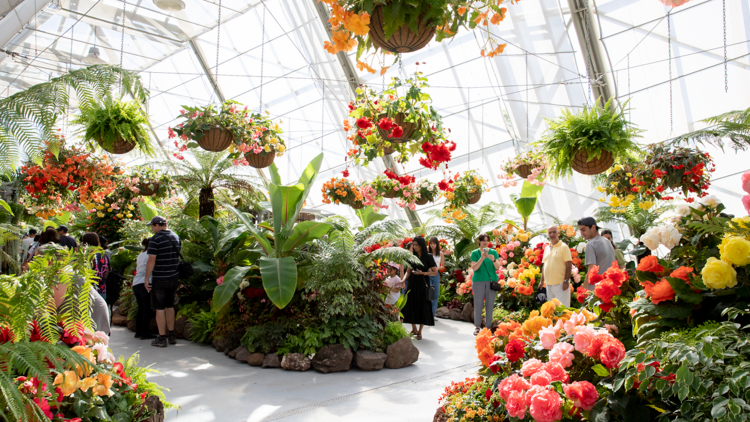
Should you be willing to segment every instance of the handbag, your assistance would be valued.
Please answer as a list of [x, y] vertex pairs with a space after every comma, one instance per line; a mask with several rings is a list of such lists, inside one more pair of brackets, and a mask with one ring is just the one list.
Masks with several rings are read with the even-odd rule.
[[426, 300], [427, 302], [431, 302], [435, 300], [436, 298], [436, 289], [431, 284], [427, 284]]
[[538, 305], [542, 305], [547, 302], [547, 291], [546, 287], [540, 287], [537, 291], [534, 297], [535, 304]]
[[500, 282], [490, 281], [490, 289], [493, 291], [501, 291], [502, 287], [499, 283]]
[[183, 280], [190, 278], [194, 274], [194, 270], [191, 264], [185, 261], [181, 254], [181, 247], [179, 248], [170, 238], [170, 241], [174, 247], [178, 249], [179, 262], [178, 265], [178, 279]]

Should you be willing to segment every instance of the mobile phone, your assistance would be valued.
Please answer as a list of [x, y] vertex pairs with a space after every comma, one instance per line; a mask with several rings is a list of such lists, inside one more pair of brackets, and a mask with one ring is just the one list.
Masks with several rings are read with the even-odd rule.
[[487, 253], [489, 250], [488, 246], [487, 248], [483, 248], [483, 252]]

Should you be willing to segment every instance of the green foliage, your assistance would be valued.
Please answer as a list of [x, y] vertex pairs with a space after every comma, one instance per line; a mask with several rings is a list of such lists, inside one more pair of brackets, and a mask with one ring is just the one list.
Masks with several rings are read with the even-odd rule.
[[211, 342], [212, 335], [218, 322], [218, 316], [216, 313], [209, 311], [202, 311], [188, 320], [193, 324], [190, 333], [190, 340], [197, 343], [207, 344]]
[[158, 396], [166, 409], [175, 409], [179, 407], [166, 400], [164, 392], [170, 390], [155, 383], [148, 381], [149, 374], [162, 375], [161, 372], [151, 368], [151, 366], [145, 367], [139, 367], [140, 357], [138, 351], [128, 358], [120, 355], [118, 362], [122, 363], [125, 371], [131, 379], [131, 382], [138, 385], [136, 393], [140, 394], [147, 392], [149, 396]]
[[107, 151], [112, 151], [116, 141], [123, 140], [135, 145], [141, 151], [147, 155], [154, 156], [155, 152], [146, 128], [148, 124], [148, 119], [144, 112], [141, 104], [137, 101], [122, 101], [107, 95], [99, 101], [80, 108], [80, 115], [73, 119], [71, 123], [83, 126], [81, 133], [83, 139], [93, 151], [97, 148], [97, 144]]
[[129, 92], [139, 103], [144, 103], [148, 96], [148, 92], [141, 83], [140, 76], [135, 72], [121, 69], [117, 66], [97, 65], [73, 71], [0, 100], [0, 171], [9, 172], [16, 168], [21, 157], [21, 149], [30, 161], [40, 163], [43, 153], [44, 141], [52, 141], [58, 118], [68, 112], [72, 103], [84, 108], [92, 106], [100, 99], [109, 94], [113, 88], [121, 83], [123, 92]]
[[323, 336], [320, 330], [315, 327], [306, 327], [303, 332], [297, 335], [291, 335], [287, 337], [282, 347], [278, 349], [278, 354], [285, 355], [292, 353], [300, 353], [307, 356], [314, 354], [323, 346]]
[[746, 151], [750, 146], [750, 107], [749, 109], [732, 111], [704, 119], [703, 122], [708, 123], [711, 127], [684, 134], [671, 140], [670, 144], [674, 145], [690, 143], [716, 146], [723, 150], [726, 140], [730, 140], [729, 145], [736, 151]]
[[385, 327], [383, 331], [383, 343], [385, 347], [392, 344], [404, 337], [408, 337], [409, 335], [404, 326], [400, 321], [390, 321]]
[[341, 344], [346, 348], [355, 351], [361, 348], [372, 350], [376, 345], [375, 339], [382, 329], [381, 323], [367, 316], [360, 316], [362, 317], [348, 318], [337, 317], [329, 320], [322, 327], [323, 334], [321, 336], [324, 345], [331, 344]]
[[589, 160], [599, 158], [604, 150], [611, 152], [617, 161], [639, 153], [639, 146], [632, 141], [641, 131], [635, 128], [625, 119], [625, 111], [626, 103], [618, 110], [612, 106], [611, 98], [604, 107], [599, 106], [598, 102], [592, 106], [584, 106], [583, 110], [576, 114], [571, 113], [568, 109], [563, 110], [562, 116], [556, 119], [545, 119], [548, 126], [545, 136], [537, 143], [542, 154], [548, 158], [551, 165], [549, 172], [550, 178], [557, 178], [571, 175], [574, 155], [579, 151], [583, 150], [587, 151]]
[[665, 213], [674, 209], [674, 205], [664, 203], [660, 201], [650, 208], [645, 210], [639, 206], [640, 201], [636, 199], [626, 208], [625, 212], [614, 212], [612, 207], [606, 206], [596, 208], [593, 216], [597, 222], [609, 222], [627, 225], [632, 236], [638, 239], [650, 228], [658, 225]]
[[512, 197], [517, 210], [521, 216], [524, 224], [523, 228], [526, 230], [530, 216], [533, 213], [540, 195], [543, 189], [543, 185], [541, 186], [536, 185], [524, 180], [521, 194], [517, 197]]
[[178, 306], [180, 307], [176, 315], [176, 318], [185, 317], [189, 319], [193, 316], [203, 311], [203, 309], [198, 302], [195, 302], [187, 304]]
[[284, 324], [277, 322], [271, 322], [261, 325], [248, 327], [247, 331], [240, 342], [252, 353], [259, 353], [268, 354], [274, 352], [284, 344], [285, 335], [287, 328]]
[[699, 342], [700, 342], [707, 331], [712, 331], [718, 329], [721, 325], [721, 323], [716, 321], [709, 321], [692, 328], [686, 328], [678, 327], [661, 334], [661, 340], [668, 342], [683, 342], [691, 346], [695, 346]]

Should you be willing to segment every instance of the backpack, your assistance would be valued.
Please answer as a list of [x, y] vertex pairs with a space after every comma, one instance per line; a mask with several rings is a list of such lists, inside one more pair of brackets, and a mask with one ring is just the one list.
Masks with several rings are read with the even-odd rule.
[[190, 278], [194, 274], [194, 270], [191, 264], [185, 261], [181, 254], [181, 247], [177, 245], [170, 239], [170, 241], [174, 247], [178, 249], [179, 260], [178, 267], [178, 279], [183, 280]]

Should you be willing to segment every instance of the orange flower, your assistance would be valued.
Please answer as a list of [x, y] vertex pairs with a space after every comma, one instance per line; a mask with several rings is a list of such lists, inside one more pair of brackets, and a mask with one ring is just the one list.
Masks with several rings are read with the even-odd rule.
[[497, 13], [493, 15], [490, 21], [493, 24], [497, 24], [503, 20], [504, 20], [506, 12], [507, 12], [507, 8], [501, 8], [500, 13]]
[[647, 298], [650, 297], [652, 302], [655, 304], [659, 304], [661, 302], [668, 301], [674, 299], [675, 293], [668, 281], [666, 279], [662, 279], [662, 280], [656, 283], [648, 282], [642, 282], [641, 284], [644, 288]]
[[694, 268], [682, 266], [672, 272], [669, 276], [674, 278], [678, 278], [683, 280], [689, 283], [690, 281], [689, 276], [690, 278], [690, 273], [692, 273]]
[[352, 14], [344, 19], [344, 27], [348, 30], [359, 36], [363, 36], [368, 34], [369, 30], [370, 17], [368, 13], [363, 12], [360, 14]]
[[458, 8], [458, 11], [459, 15], [463, 16], [466, 12], [466, 7], [462, 6]]
[[494, 349], [492, 346], [492, 341], [494, 338], [490, 330], [484, 327], [477, 336], [476, 339], [475, 349], [477, 350], [478, 356], [480, 360], [484, 366], [489, 366], [489, 362], [490, 358], [494, 355]]
[[79, 379], [77, 375], [74, 371], [66, 371], [57, 375], [54, 381], [54, 386], [59, 386], [63, 395], [67, 396], [74, 393], [76, 390]]

